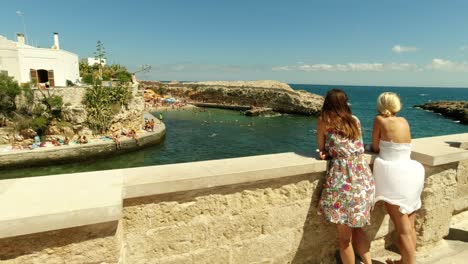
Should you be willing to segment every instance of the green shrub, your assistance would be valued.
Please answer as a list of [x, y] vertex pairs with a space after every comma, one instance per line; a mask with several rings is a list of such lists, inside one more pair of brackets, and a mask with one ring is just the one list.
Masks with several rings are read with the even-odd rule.
[[41, 116], [33, 119], [31, 123], [31, 128], [36, 131], [39, 135], [42, 135], [47, 128], [49, 123], [49, 122], [46, 117]]
[[13, 79], [15, 78], [9, 76], [5, 73], [0, 73], [0, 112], [2, 112], [8, 114], [15, 110], [16, 108], [15, 100], [16, 96], [20, 94], [21, 93], [21, 89], [17, 82]]
[[27, 83], [22, 83], [21, 86], [22, 93], [26, 99], [28, 105], [31, 106], [33, 105], [34, 101], [34, 93], [31, 88], [31, 83], [29, 82]]
[[86, 84], [93, 84], [93, 75], [91, 74], [85, 74], [83, 75], [82, 76], [82, 82]]
[[54, 125], [58, 128], [70, 127], [73, 125], [69, 122], [65, 121], [60, 121], [58, 122]]
[[130, 82], [132, 81], [132, 77], [130, 73], [127, 71], [120, 71], [122, 72], [118, 72], [115, 77], [120, 81], [125, 83], [126, 82]]
[[83, 101], [87, 111], [87, 122], [90, 128], [99, 133], [103, 133], [107, 131], [111, 123], [113, 116], [119, 111], [122, 106], [126, 106], [131, 98], [131, 94], [127, 86], [119, 86], [110, 88], [99, 85], [95, 85], [92, 87], [87, 89]]
[[31, 128], [32, 120], [33, 119], [29, 117], [24, 115], [19, 114], [15, 114], [14, 119], [13, 117], [14, 129], [18, 132], [24, 129]]

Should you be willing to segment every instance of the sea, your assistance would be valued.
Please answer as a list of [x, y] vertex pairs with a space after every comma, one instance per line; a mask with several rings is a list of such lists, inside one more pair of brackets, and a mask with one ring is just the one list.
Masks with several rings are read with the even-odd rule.
[[[52, 164], [42, 167], [11, 169], [0, 171], [0, 179], [27, 177], [101, 170], [168, 164], [259, 155], [286, 152], [294, 152], [312, 156], [316, 147], [316, 130], [317, 118], [313, 117], [287, 114], [273, 117], [247, 117], [236, 111], [217, 109], [205, 109], [195, 108], [175, 111], [171, 110], [162, 112], [167, 131], [165, 139], [161, 144], [133, 152], [114, 156], [109, 158], [72, 164]], [[396, 87], [367, 86], [289, 84], [294, 89], [301, 89], [324, 96], [329, 89], [340, 88], [347, 93], [353, 114], [357, 116], [361, 121], [364, 143], [370, 143], [373, 121], [376, 114], [376, 99], [381, 92], [395, 92], [400, 96], [403, 106], [399, 115], [405, 117], [410, 125], [413, 138], [429, 137], [449, 134], [468, 133], [468, 125], [460, 124], [458, 120], [450, 119], [435, 113], [413, 107], [426, 102], [444, 100], [468, 100], [468, 88]]]

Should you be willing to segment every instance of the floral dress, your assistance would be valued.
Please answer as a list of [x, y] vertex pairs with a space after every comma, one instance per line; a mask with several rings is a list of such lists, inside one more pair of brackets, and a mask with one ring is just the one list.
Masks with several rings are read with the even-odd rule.
[[[326, 181], [323, 188], [318, 208], [318, 213], [325, 216], [328, 221], [338, 224], [345, 224], [351, 227], [361, 227], [370, 224], [370, 213], [373, 203], [375, 188], [371, 170], [363, 156], [364, 150], [362, 136], [356, 140], [351, 140], [343, 137], [333, 129], [329, 128], [326, 132], [326, 137], [325, 148], [332, 159], [329, 161]], [[355, 117], [357, 121], [360, 129], [359, 120]]]

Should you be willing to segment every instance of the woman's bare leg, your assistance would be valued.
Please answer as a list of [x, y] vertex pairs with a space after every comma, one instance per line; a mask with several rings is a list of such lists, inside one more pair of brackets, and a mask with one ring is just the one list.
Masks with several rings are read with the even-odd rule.
[[408, 217], [410, 221], [412, 229], [412, 236], [414, 248], [416, 249], [417, 239], [417, 237], [415, 227], [415, 225], [416, 213], [414, 212], [410, 214], [409, 213]]
[[339, 240], [339, 248], [341, 259], [343, 264], [355, 264], [355, 258], [352, 243], [352, 230], [349, 226], [342, 224], [338, 224], [337, 227], [338, 236]]
[[352, 241], [361, 258], [362, 261], [366, 264], [371, 264], [372, 262], [370, 252], [370, 242], [362, 228], [354, 228], [352, 232]]
[[400, 252], [402, 256], [401, 263], [406, 264], [415, 264], [415, 249], [413, 237], [413, 230], [410, 219], [407, 214], [402, 214], [399, 210], [399, 206], [389, 204], [385, 203], [387, 211], [391, 218], [395, 226], [400, 244]]

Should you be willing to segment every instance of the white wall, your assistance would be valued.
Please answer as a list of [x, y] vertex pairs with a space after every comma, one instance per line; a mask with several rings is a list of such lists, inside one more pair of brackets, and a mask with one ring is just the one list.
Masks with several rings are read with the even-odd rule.
[[2, 36], [0, 36], [0, 71], [7, 71], [9, 76], [11, 76], [15, 78], [15, 79], [19, 81], [19, 75], [18, 54], [16, 49], [16, 45]]
[[37, 48], [12, 41], [0, 36], [0, 70], [4, 70], [8, 71], [8, 75], [12, 76], [21, 83], [30, 82], [30, 69], [36, 69], [53, 70], [55, 86], [66, 86], [66, 79], [75, 82], [79, 79], [79, 63], [77, 55], [68, 51], [42, 48]]
[[77, 55], [66, 51], [49, 49], [35, 48], [20, 48], [18, 50], [20, 61], [20, 68], [21, 82], [30, 82], [30, 69], [35, 69], [54, 70], [54, 76], [55, 86], [66, 86], [66, 80], [70, 80], [75, 83], [79, 78], [79, 72], [78, 57]]

